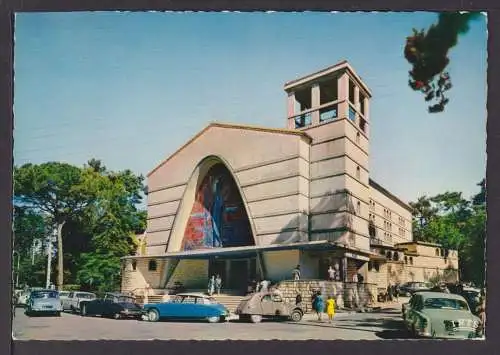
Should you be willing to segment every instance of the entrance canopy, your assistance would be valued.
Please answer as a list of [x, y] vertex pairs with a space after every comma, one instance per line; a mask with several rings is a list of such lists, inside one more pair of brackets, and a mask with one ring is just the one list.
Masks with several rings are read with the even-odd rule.
[[[297, 249], [302, 250], [325, 250], [342, 249], [354, 251], [353, 249], [337, 243], [328, 241], [312, 241], [308, 242], [304, 242], [285, 244], [278, 244], [263, 246], [253, 246], [233, 247], [217, 248], [192, 250], [188, 251], [171, 252], [159, 255], [152, 255], [130, 256], [123, 257], [122, 259], [147, 259], [151, 258], [160, 259], [208, 259], [214, 257], [237, 257], [252, 256], [260, 252], [272, 251], [291, 250]], [[371, 253], [364, 252], [356, 250], [356, 252], [366, 255], [371, 255]], [[351, 254], [347, 257], [352, 257]]]

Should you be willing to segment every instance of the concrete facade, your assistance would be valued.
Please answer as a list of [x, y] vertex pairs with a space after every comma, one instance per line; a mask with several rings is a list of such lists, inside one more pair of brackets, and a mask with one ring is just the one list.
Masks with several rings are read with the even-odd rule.
[[[346, 61], [334, 66], [284, 85], [288, 99], [287, 130], [219, 123], [210, 124], [148, 174], [148, 216], [147, 229], [138, 255], [123, 259], [122, 290], [131, 291], [149, 284], [153, 289], [165, 289], [179, 281], [191, 289], [204, 289], [209, 277], [215, 273], [222, 274], [226, 286], [238, 288], [249, 278], [265, 278], [275, 282], [290, 279], [292, 269], [300, 263], [302, 278], [323, 279], [329, 265], [339, 269], [337, 282], [350, 282], [356, 273], [369, 282], [385, 287], [391, 278], [403, 280], [428, 278], [430, 270], [457, 266], [452, 256], [429, 256], [423, 245], [403, 244], [413, 242], [411, 207], [370, 178], [370, 91]], [[224, 206], [220, 216], [208, 205], [207, 198]], [[386, 251], [397, 249], [401, 257], [397, 260], [387, 260]], [[230, 240], [245, 235], [244, 227], [251, 236], [247, 241]], [[415, 263], [410, 265], [404, 263], [410, 253]], [[220, 179], [211, 176], [215, 170], [219, 171]], [[375, 262], [385, 266], [372, 269]], [[156, 266], [151, 269], [150, 260], [155, 260]]]

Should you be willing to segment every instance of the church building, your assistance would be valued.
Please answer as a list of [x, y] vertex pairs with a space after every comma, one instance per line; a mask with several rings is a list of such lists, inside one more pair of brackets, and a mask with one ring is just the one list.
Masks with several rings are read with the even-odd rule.
[[209, 124], [148, 174], [147, 227], [137, 254], [123, 259], [122, 278], [122, 292], [148, 287], [160, 292], [180, 282], [189, 290], [205, 290], [209, 276], [220, 274], [226, 290], [244, 291], [251, 279], [265, 279], [275, 282], [289, 280], [295, 267], [300, 264], [301, 279], [327, 280], [329, 267], [334, 268], [337, 282], [350, 282], [360, 276], [364, 282], [385, 288], [389, 282], [426, 281], [434, 275], [459, 268], [457, 251], [444, 250], [439, 245], [412, 242], [412, 208], [384, 187], [370, 178], [370, 132], [379, 117], [372, 120], [370, 113], [371, 92], [347, 61], [284, 84], [287, 102], [286, 129], [214, 122]]

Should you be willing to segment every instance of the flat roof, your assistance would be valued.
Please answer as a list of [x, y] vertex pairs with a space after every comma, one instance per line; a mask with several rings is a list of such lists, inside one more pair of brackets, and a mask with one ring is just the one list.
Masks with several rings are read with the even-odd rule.
[[260, 126], [217, 122], [210, 122], [205, 128], [200, 131], [183, 145], [159, 164], [152, 170], [147, 174], [148, 177], [160, 168], [181, 151], [195, 141], [199, 137], [212, 127], [217, 127], [221, 128], [246, 130], [259, 131], [269, 133], [281, 134], [294, 135], [306, 138], [310, 143], [313, 139], [305, 132], [298, 130], [288, 129], [272, 128]]
[[440, 244], [428, 242], [416, 241], [410, 241], [412, 242], [407, 242], [397, 243], [394, 245], [410, 245], [412, 244], [416, 245], [420, 245], [436, 247], [442, 247], [442, 245]]
[[350, 73], [353, 78], [362, 88], [369, 97], [372, 97], [372, 94], [370, 90], [360, 77], [354, 70], [350, 65], [347, 60], [343, 60], [333, 65], [315, 72], [311, 74], [306, 75], [293, 80], [286, 82], [284, 86], [285, 91], [288, 91], [295, 87], [302, 85], [326, 75], [345, 69]]
[[396, 203], [402, 207], [406, 209], [411, 212], [413, 211], [413, 208], [408, 204], [404, 202], [396, 196], [383, 187], [372, 179], [370, 177], [369, 181], [369, 185], [377, 190]]

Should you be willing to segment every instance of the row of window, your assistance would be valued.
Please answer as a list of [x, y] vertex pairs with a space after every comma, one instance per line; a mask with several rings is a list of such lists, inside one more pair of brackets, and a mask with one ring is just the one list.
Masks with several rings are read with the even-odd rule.
[[384, 229], [390, 231], [392, 231], [392, 223], [388, 222], [389, 221], [384, 221]]
[[[392, 221], [392, 213], [390, 209], [384, 208], [384, 218], [389, 219], [387, 220]], [[398, 224], [404, 228], [406, 223], [405, 219], [403, 217], [399, 216], [398, 219]], [[376, 203], [371, 199], [370, 198], [369, 205], [370, 210], [375, 211]]]
[[404, 237], [405, 236], [405, 232], [406, 232], [404, 228], [399, 228], [399, 235]]

